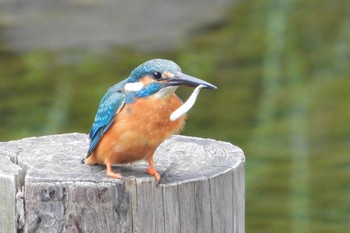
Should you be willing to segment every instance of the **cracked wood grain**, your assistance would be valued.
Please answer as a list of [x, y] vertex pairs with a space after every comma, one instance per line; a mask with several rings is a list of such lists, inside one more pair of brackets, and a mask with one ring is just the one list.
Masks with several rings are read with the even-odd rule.
[[88, 166], [80, 163], [88, 147], [88, 139], [86, 134], [72, 133], [74, 134], [52, 135], [35, 138], [26, 138], [22, 140], [0, 143], [0, 232], [158, 232], [244, 232], [244, 201], [245, 189], [244, 184], [245, 160], [242, 150], [230, 143], [193, 137], [175, 136], [163, 143], [157, 150], [155, 156], [155, 165], [162, 177], [158, 184], [145, 171], [147, 164], [142, 162], [120, 166], [114, 166], [114, 170], [121, 172], [124, 177], [123, 181], [105, 177], [105, 166]]

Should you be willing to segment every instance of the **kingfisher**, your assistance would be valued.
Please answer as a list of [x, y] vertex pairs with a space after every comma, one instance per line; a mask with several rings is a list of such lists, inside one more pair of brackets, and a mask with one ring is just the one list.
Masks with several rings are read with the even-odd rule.
[[[106, 175], [113, 178], [121, 179], [122, 175], [113, 171], [112, 164], [123, 164], [130, 163], [141, 160], [147, 161], [149, 166], [145, 171], [160, 181], [160, 176], [154, 166], [153, 157], [156, 149], [164, 140], [179, 132], [183, 129], [186, 117], [186, 113], [193, 105], [201, 88], [210, 89], [216, 89], [217, 87], [207, 82], [189, 75], [184, 74], [176, 63], [172, 61], [164, 59], [153, 59], [143, 63], [133, 70], [128, 78], [110, 87], [101, 100], [93, 123], [89, 134], [90, 142], [87, 155], [84, 161], [87, 165], [102, 164], [106, 166]], [[197, 87], [186, 103], [182, 102], [175, 92], [179, 86]]]

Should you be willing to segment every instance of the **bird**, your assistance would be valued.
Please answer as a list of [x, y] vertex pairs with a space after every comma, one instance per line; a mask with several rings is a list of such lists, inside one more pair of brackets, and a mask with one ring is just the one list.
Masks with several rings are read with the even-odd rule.
[[123, 179], [121, 174], [113, 171], [112, 165], [117, 164], [127, 164], [142, 160], [147, 161], [149, 166], [145, 171], [156, 178], [157, 182], [161, 178], [155, 167], [153, 159], [154, 154], [157, 148], [165, 139], [170, 138], [173, 134], [178, 133], [183, 129], [186, 117], [186, 113], [181, 113], [177, 116], [170, 119], [172, 114], [178, 109], [180, 109], [183, 103], [179, 97], [174, 93], [179, 86], [197, 87], [208, 89], [217, 89], [216, 86], [198, 78], [182, 73], [181, 68], [174, 62], [170, 60], [157, 58], [145, 62], [134, 69], [126, 79], [110, 87], [104, 95], [99, 104], [97, 112], [89, 134], [90, 141], [86, 157], [83, 162], [88, 165], [101, 164], [106, 166], [106, 176], [118, 179]]

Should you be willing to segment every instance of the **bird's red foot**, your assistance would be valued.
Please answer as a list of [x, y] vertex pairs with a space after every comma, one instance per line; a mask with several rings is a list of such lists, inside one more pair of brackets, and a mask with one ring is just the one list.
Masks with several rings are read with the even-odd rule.
[[105, 161], [106, 169], [106, 175], [113, 178], [117, 179], [121, 179], [123, 178], [121, 174], [113, 172], [112, 169], [112, 165], [109, 161]]
[[106, 171], [106, 175], [113, 178], [118, 179], [122, 179], [123, 177], [121, 174], [110, 171]]
[[156, 170], [154, 166], [153, 160], [149, 160], [148, 162], [149, 164], [149, 168], [146, 169], [146, 172], [155, 177], [156, 181], [159, 181], [160, 180], [160, 176], [158, 172]]
[[156, 181], [159, 181], [160, 180], [160, 176], [158, 172], [153, 168], [154, 169], [148, 168], [146, 169], [147, 173], [148, 173], [153, 176], [155, 177]]

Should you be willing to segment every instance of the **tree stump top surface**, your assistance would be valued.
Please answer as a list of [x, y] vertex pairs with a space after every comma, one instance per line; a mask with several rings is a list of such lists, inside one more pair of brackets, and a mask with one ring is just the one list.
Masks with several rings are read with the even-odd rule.
[[[114, 165], [113, 170], [121, 172], [124, 178], [123, 181], [110, 178], [105, 175], [105, 166], [99, 165], [89, 166], [81, 163], [81, 160], [85, 157], [88, 146], [88, 138], [86, 134], [76, 133], [53, 135], [39, 137], [26, 138], [21, 140], [0, 143], [0, 173], [5, 174], [10, 174], [21, 173], [27, 182], [58, 182], [62, 181], [69, 182], [128, 182], [128, 180], [155, 180], [145, 172], [147, 165], [144, 161], [125, 165]], [[245, 158], [241, 149], [229, 143], [214, 140], [183, 136], [174, 136], [162, 143], [157, 150], [154, 156], [155, 166], [161, 176], [160, 185], [174, 185], [179, 183], [188, 182], [195, 180], [207, 179], [222, 174], [244, 162]]]
[[162, 177], [157, 186], [155, 178], [146, 173], [147, 162], [141, 162], [125, 165], [115, 165], [113, 169], [123, 174], [123, 180], [109, 178], [105, 174], [105, 166], [101, 165], [90, 166], [80, 163], [86, 154], [89, 142], [87, 134], [72, 133], [29, 138], [8, 142], [0, 142], [0, 200], [4, 203], [0, 205], [0, 232], [90, 232], [131, 232], [135, 233], [148, 232], [209, 232], [231, 232], [240, 233], [244, 232], [245, 194], [245, 160], [242, 150], [232, 144], [208, 139], [180, 136], [174, 136], [160, 145], [154, 156], [156, 168]]

